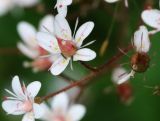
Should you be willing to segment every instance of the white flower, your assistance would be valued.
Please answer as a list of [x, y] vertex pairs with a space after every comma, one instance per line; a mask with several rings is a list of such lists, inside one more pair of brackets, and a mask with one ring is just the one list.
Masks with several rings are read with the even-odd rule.
[[11, 10], [15, 7], [17, 6], [22, 7], [29, 7], [34, 5], [38, 3], [40, 1], [38, 0], [0, 0], [0, 16], [1, 16], [5, 14]]
[[[114, 3], [119, 1], [121, 0], [104, 0], [109, 3]], [[124, 0], [126, 8], [127, 6], [128, 8], [128, 0]]]
[[72, 4], [72, 0], [57, 0], [57, 4], [56, 2], [55, 8], [57, 8], [58, 14], [64, 16], [62, 17], [66, 17], [67, 13], [67, 6], [71, 5]]
[[156, 30], [149, 32], [152, 34], [154, 34], [160, 31], [160, 11], [156, 9], [147, 9], [149, 10], [144, 10], [141, 15], [141, 17], [145, 24], [147, 24], [149, 26], [154, 28]]
[[132, 71], [129, 73], [123, 68], [119, 67], [115, 69], [114, 70], [112, 76], [112, 80], [115, 84], [119, 84], [118, 85], [123, 83], [129, 80], [131, 76], [132, 77], [133, 77], [135, 73], [136, 72]]
[[[25, 55], [31, 59], [34, 60], [32, 63], [26, 62], [24, 63], [25, 67], [29, 67], [32, 66], [34, 70], [35, 71], [42, 70], [48, 68], [50, 68], [49, 67], [51, 63], [51, 59], [43, 58], [39, 58], [39, 56], [45, 55], [49, 53], [39, 46], [36, 40], [36, 35], [37, 31], [34, 26], [27, 22], [20, 22], [17, 26], [17, 30], [20, 36], [23, 41], [24, 42], [19, 42], [17, 45], [18, 49]], [[53, 27], [54, 17], [51, 15], [46, 15], [40, 22], [39, 27], [39, 31], [47, 32], [48, 30], [50, 33], [54, 33]]]
[[34, 99], [35, 97], [38, 93], [41, 87], [41, 83], [37, 81], [35, 81], [31, 83], [26, 87], [25, 88], [24, 82], [22, 86], [20, 82], [18, 76], [15, 76], [12, 81], [12, 88], [13, 92], [10, 91], [6, 89], [6, 91], [12, 96], [10, 97], [6, 97], [6, 99], [2, 104], [2, 108], [9, 114], [16, 115], [20, 115], [24, 114], [22, 121], [34, 121], [35, 118], [40, 118], [43, 114], [43, 108], [38, 104], [34, 102]]
[[[45, 49], [52, 54], [50, 55], [53, 56], [58, 55], [58, 60], [57, 58], [51, 67], [50, 70], [53, 75], [58, 75], [63, 72], [69, 63], [72, 57], [74, 62], [79, 60], [82, 61], [88, 61], [92, 60], [96, 57], [96, 53], [93, 51], [87, 48], [81, 48], [93, 43], [93, 41], [86, 45], [82, 46], [84, 40], [91, 32], [94, 27], [94, 23], [92, 22], [87, 22], [81, 26], [75, 35], [75, 31], [72, 37], [71, 30], [67, 21], [64, 17], [57, 15], [55, 18], [55, 24], [54, 22], [55, 31], [55, 35], [50, 34], [50, 33], [39, 32], [37, 35], [37, 39], [39, 43], [40, 46]], [[78, 21], [77, 20], [76, 25], [75, 29], [77, 27]]]
[[44, 116], [42, 118], [43, 120], [48, 121], [80, 121], [84, 116], [86, 112], [86, 108], [83, 105], [79, 104], [71, 104], [70, 106], [69, 102], [69, 98], [67, 94], [65, 93], [61, 93], [59, 94], [53, 98], [52, 102], [51, 100], [51, 105], [52, 109], [48, 108], [48, 106], [44, 104], [43, 107], [43, 108], [45, 112]]
[[147, 53], [149, 51], [150, 47], [150, 41], [148, 31], [146, 27], [145, 26], [141, 26], [140, 25], [139, 30], [137, 30], [134, 34], [134, 45], [136, 49], [137, 52], [142, 52]]

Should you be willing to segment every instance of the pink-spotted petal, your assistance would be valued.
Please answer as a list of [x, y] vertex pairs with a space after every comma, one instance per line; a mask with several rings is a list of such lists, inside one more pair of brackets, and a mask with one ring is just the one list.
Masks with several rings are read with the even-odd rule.
[[78, 30], [75, 37], [75, 42], [77, 47], [80, 47], [82, 45], [83, 41], [92, 31], [94, 27], [94, 23], [92, 22], [87, 22], [83, 24]]
[[57, 37], [64, 40], [72, 40], [72, 36], [70, 27], [67, 21], [63, 16], [59, 15], [58, 14], [55, 18], [55, 22], [54, 25], [55, 29], [55, 33], [56, 37]]
[[68, 115], [72, 120], [73, 121], [80, 121], [84, 116], [86, 112], [86, 108], [82, 105], [78, 104], [71, 106], [69, 110]]
[[64, 93], [61, 93], [55, 96], [52, 101], [51, 104], [53, 110], [60, 110], [64, 112], [67, 110], [69, 103], [69, 98], [67, 94], [63, 92]]
[[55, 7], [58, 7], [63, 6], [61, 7], [66, 6], [67, 6], [71, 4], [72, 2], [72, 0], [57, 0], [57, 3]]
[[52, 15], [48, 15], [46, 16], [40, 21], [39, 30], [39, 31], [44, 32], [48, 32], [52, 34], [54, 33], [54, 23], [53, 25], [54, 21], [54, 16]]
[[37, 35], [37, 39], [39, 46], [40, 46], [49, 52], [53, 54], [57, 54], [61, 52], [59, 48], [59, 46], [56, 38], [50, 34], [48, 33], [42, 32], [38, 32]]
[[76, 61], [80, 60], [81, 61], [88, 61], [92, 60], [96, 57], [96, 53], [92, 50], [87, 48], [83, 48], [83, 49], [78, 50], [74, 56], [73, 55], [73, 60]]
[[38, 93], [39, 92], [41, 87], [41, 83], [39, 81], [35, 81], [31, 83], [27, 86], [27, 91], [29, 96], [34, 98]]
[[142, 20], [148, 25], [154, 28], [159, 29], [160, 29], [160, 11], [156, 9], [152, 9], [148, 10], [144, 10], [141, 15]]
[[30, 23], [26, 22], [20, 22], [17, 26], [17, 30], [22, 40], [29, 46], [33, 48], [37, 47], [38, 43], [37, 45], [36, 36], [36, 30]]
[[21, 101], [13, 100], [5, 100], [7, 101], [3, 101], [2, 106], [3, 109], [9, 114], [16, 115], [20, 115], [25, 113], [25, 112], [22, 107], [23, 103]]
[[59, 56], [59, 57], [53, 64], [50, 69], [51, 73], [54, 75], [58, 75], [63, 72], [69, 63], [70, 59], [70, 58], [65, 59], [63, 56]]
[[12, 88], [15, 94], [21, 99], [25, 97], [21, 84], [18, 76], [15, 76], [12, 80]]
[[17, 44], [18, 49], [26, 56], [32, 59], [34, 59], [38, 57], [39, 56], [39, 52], [37, 51], [36, 50], [36, 49], [31, 48], [20, 42]]

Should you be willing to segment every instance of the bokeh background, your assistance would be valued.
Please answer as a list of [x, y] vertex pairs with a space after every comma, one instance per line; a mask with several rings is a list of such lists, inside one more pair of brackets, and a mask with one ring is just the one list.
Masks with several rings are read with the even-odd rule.
[[[84, 91], [80, 100], [80, 102], [87, 106], [87, 113], [82, 121], [155, 121], [160, 121], [160, 96], [153, 94], [155, 86], [159, 86], [160, 84], [160, 46], [160, 33], [158, 33], [151, 37], [151, 41], [152, 45], [149, 53], [151, 60], [149, 69], [144, 73], [140, 74], [136, 74], [135, 78], [131, 79], [130, 82], [133, 88], [133, 100], [131, 104], [127, 105], [120, 101], [120, 99], [116, 91], [116, 87], [111, 81], [112, 68], [101, 77], [95, 78], [95, 82], [90, 84]], [[85, 41], [86, 43], [94, 39], [98, 40], [92, 45], [89, 47], [97, 52], [97, 59], [87, 63], [93, 66], [97, 66], [102, 64], [107, 61], [118, 52], [118, 48], [125, 48], [131, 43], [131, 39], [135, 30], [139, 27], [137, 26], [144, 24], [141, 20], [141, 13], [148, 4], [152, 4], [153, 8], [159, 9], [159, 0], [129, 0], [129, 8], [125, 8], [123, 0], [114, 4], [109, 4], [101, 0], [74, 0], [74, 3], [69, 8], [67, 18], [73, 31], [77, 16], [80, 20], [80, 25], [86, 21], [90, 20], [95, 22], [95, 27], [92, 33]], [[17, 42], [21, 41], [16, 29], [17, 23], [21, 21], [26, 21], [32, 23], [36, 28], [41, 18], [48, 14], [56, 15], [56, 11], [54, 7], [56, 0], [41, 0], [41, 3], [34, 7], [25, 9], [20, 8], [16, 8], [4, 16], [0, 17], [0, 92], [1, 102], [3, 101], [3, 97], [7, 94], [3, 89], [7, 88], [11, 89], [11, 80], [14, 75], [19, 75], [21, 80], [25, 81], [27, 84], [32, 81], [37, 80], [41, 81], [42, 85], [42, 89], [38, 96], [42, 96], [59, 89], [67, 84], [61, 79], [54, 76], [48, 71], [33, 73], [31, 69], [26, 69], [22, 66], [22, 62], [29, 59], [19, 52], [17, 48]], [[74, 72], [69, 67], [65, 70], [64, 74], [76, 80], [88, 74], [88, 70], [77, 62], [74, 62]], [[22, 116], [15, 116], [7, 115], [0, 107], [0, 121], [20, 121]], [[124, 64], [123, 67], [129, 70], [131, 69], [129, 63], [131, 59], [124, 55], [118, 62], [118, 64]], [[108, 42], [108, 46], [102, 55], [101, 50], [105, 40]], [[135, 51], [134, 50], [127, 53], [130, 57]], [[152, 87], [154, 88], [146, 88], [148, 87]]]

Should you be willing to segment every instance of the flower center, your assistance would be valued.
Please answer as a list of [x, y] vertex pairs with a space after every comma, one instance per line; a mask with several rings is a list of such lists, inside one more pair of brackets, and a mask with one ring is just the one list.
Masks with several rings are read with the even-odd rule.
[[139, 72], [139, 73], [144, 72], [148, 69], [150, 60], [149, 56], [145, 53], [135, 53], [131, 58], [131, 66], [134, 71]]
[[60, 49], [62, 54], [63, 54], [63, 56], [67, 57], [71, 57], [72, 56], [76, 53], [77, 49], [76, 45], [72, 42], [74, 41], [69, 40], [65, 40], [57, 38], [59, 46]]
[[25, 112], [29, 112], [32, 111], [33, 105], [32, 107], [32, 102], [28, 100], [24, 102], [22, 106], [22, 108]]

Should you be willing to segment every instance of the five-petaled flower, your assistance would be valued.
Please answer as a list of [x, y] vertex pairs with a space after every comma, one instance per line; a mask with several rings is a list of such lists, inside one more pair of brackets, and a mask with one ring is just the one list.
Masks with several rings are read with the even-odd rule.
[[[39, 46], [36, 40], [36, 33], [37, 33], [36, 29], [32, 25], [27, 22], [20, 22], [17, 27], [17, 30], [20, 36], [24, 43], [20, 42], [17, 44], [18, 48], [22, 53], [34, 61], [30, 62], [24, 62], [24, 66], [27, 67], [32, 67], [34, 72], [40, 71], [48, 69], [51, 65], [53, 60], [53, 58], [40, 58], [40, 56], [43, 56], [49, 53]], [[44, 32], [49, 31], [50, 33], [54, 33], [53, 25], [54, 17], [51, 15], [46, 15], [40, 22], [39, 27], [39, 31], [43, 31]]]
[[144, 72], [148, 69], [149, 65], [150, 59], [147, 53], [149, 51], [150, 47], [150, 41], [148, 31], [146, 27], [145, 26], [141, 26], [140, 25], [139, 30], [136, 31], [134, 35], [134, 39], [133, 43], [136, 50], [136, 52], [131, 58], [131, 65], [132, 69], [130, 73], [128, 74], [124, 74], [126, 75], [122, 77], [124, 78], [120, 78], [118, 82], [120, 84], [125, 82], [130, 79], [129, 78], [134, 76], [135, 72], [139, 72], [140, 73]]
[[141, 15], [142, 20], [146, 23], [145, 24], [149, 25], [149, 26], [154, 28], [156, 30], [153, 30], [148, 33], [153, 34], [154, 34], [160, 31], [160, 10], [154, 9], [146, 9], [148, 10], [144, 10]]
[[34, 121], [35, 118], [41, 118], [39, 117], [43, 116], [43, 109], [40, 104], [35, 103], [34, 100], [35, 97], [38, 93], [41, 87], [41, 83], [37, 81], [35, 81], [31, 83], [26, 87], [24, 83], [22, 84], [21, 84], [18, 76], [15, 76], [12, 81], [12, 86], [13, 92], [12, 92], [7, 89], [4, 89], [12, 96], [10, 97], [6, 97], [2, 104], [3, 109], [9, 114], [16, 115], [20, 115], [24, 114], [22, 121]]
[[[71, 30], [67, 21], [63, 16], [59, 15], [58, 14], [55, 18], [54, 25], [55, 33], [54, 35], [50, 33], [43, 32], [39, 32], [37, 35], [37, 39], [40, 46], [52, 54], [49, 56], [56, 56], [57, 58], [53, 64], [50, 68], [51, 73], [54, 75], [58, 75], [63, 72], [71, 60], [76, 61], [80, 60], [81, 61], [88, 61], [92, 60], [96, 57], [96, 53], [93, 51], [87, 48], [83, 48], [90, 44], [94, 42], [95, 41], [92, 41], [89, 43], [83, 46], [82, 45], [84, 40], [91, 32], [94, 27], [94, 23], [90, 21], [91, 22], [87, 22], [82, 25], [75, 34], [75, 31], [74, 32], [73, 36], [72, 37]], [[76, 30], [78, 23], [78, 18], [77, 20], [75, 28], [75, 29]]]
[[43, 117], [42, 115], [42, 120], [49, 121], [80, 121], [84, 116], [86, 112], [86, 110], [85, 106], [84, 106], [80, 104], [70, 104], [69, 98], [67, 94], [65, 93], [61, 93], [57, 95], [56, 95], [51, 102], [51, 105], [52, 109], [48, 108], [49, 107], [45, 104], [43, 104], [43, 108], [45, 112], [44, 115]]
[[5, 14], [11, 10], [16, 6], [21, 7], [30, 7], [38, 3], [40, 0], [0, 0], [0, 16]]

